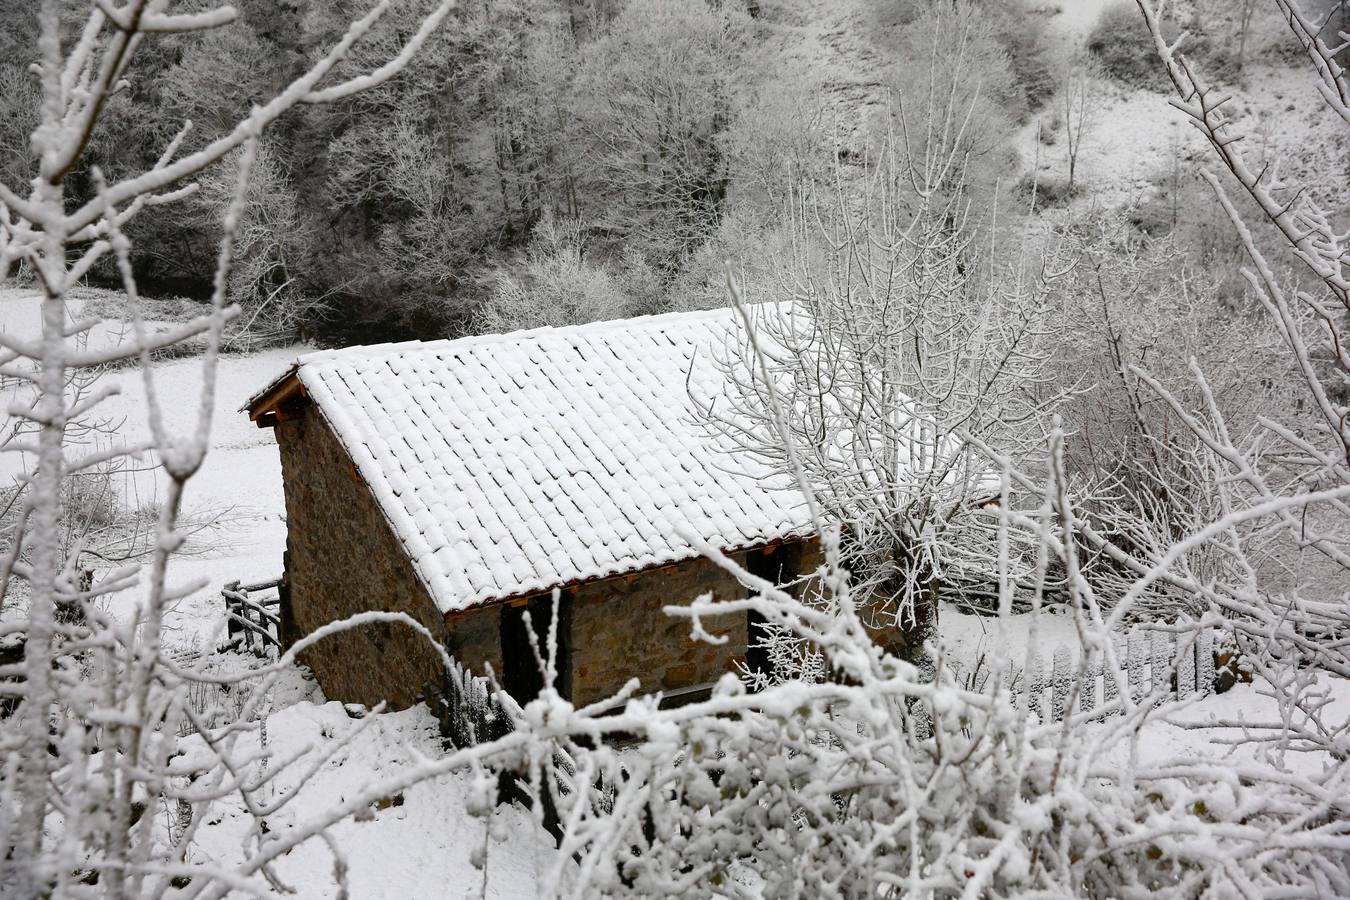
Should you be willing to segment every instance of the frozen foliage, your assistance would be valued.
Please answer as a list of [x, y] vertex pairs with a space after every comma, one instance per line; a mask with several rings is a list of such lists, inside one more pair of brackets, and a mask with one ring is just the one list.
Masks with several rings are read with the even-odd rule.
[[[287, 342], [300, 332], [307, 317], [317, 312], [320, 305], [302, 296], [293, 271], [303, 252], [299, 243], [303, 222], [297, 201], [275, 147], [259, 144], [235, 227], [235, 254], [228, 286], [229, 299], [240, 306], [242, 313], [229, 327], [227, 347]], [[238, 167], [243, 155], [237, 152], [227, 163], [206, 172], [202, 181], [204, 198], [217, 218], [226, 215], [238, 181]]]
[[546, 325], [561, 326], [624, 317], [629, 310], [629, 302], [618, 279], [609, 272], [586, 258], [581, 223], [576, 220], [559, 222], [549, 213], [535, 226], [522, 272], [497, 272], [490, 299], [479, 311], [475, 330], [482, 333], [499, 333]]
[[[1198, 405], [1144, 369], [1130, 370], [1198, 441], [1218, 496], [1214, 514], [1166, 534], [1141, 521], [1124, 548], [1118, 531], [1095, 526], [1066, 471], [1065, 432], [1011, 388], [987, 388], [985, 358], [939, 340], [945, 328], [987, 351], [1021, 347], [999, 279], [982, 282], [961, 236], [960, 175], [940, 152], [901, 172], [930, 188], [914, 218], [894, 220], [855, 248], [866, 266], [843, 265], [848, 291], [821, 290], [810, 337], [826, 346], [883, 345], [894, 335], [865, 305], [882, 271], [905, 281], [896, 302], [928, 297], [904, 337], [934, 355], [933, 368], [849, 349], [870, 366], [814, 382], [773, 357], [800, 335], [769, 320], [731, 373], [778, 444], [751, 444], [803, 493], [827, 554], [814, 591], [800, 599], [743, 571], [746, 598], [705, 597], [667, 612], [689, 619], [692, 640], [710, 640], [704, 618], [755, 612], [814, 655], [813, 674], [750, 691], [729, 674], [708, 701], [669, 710], [627, 688], [615, 697], [577, 710], [549, 688], [522, 708], [501, 702], [511, 728], [463, 729], [449, 747], [433, 747], [415, 716], [344, 719], [346, 711], [296, 704], [270, 727], [267, 697], [286, 691], [296, 654], [340, 629], [388, 622], [432, 636], [403, 613], [367, 612], [316, 630], [278, 660], [250, 673], [195, 668], [165, 647], [165, 611], [194, 587], [167, 581], [167, 559], [181, 547], [180, 498], [206, 453], [216, 355], [234, 309], [226, 303], [231, 259], [263, 128], [292, 106], [341, 99], [393, 76], [447, 13], [442, 5], [387, 54], [332, 84], [326, 77], [391, 4], [358, 19], [313, 68], [218, 139], [182, 156], [176, 139], [148, 172], [98, 180], [96, 200], [67, 204], [63, 185], [137, 46], [160, 33], [215, 28], [230, 19], [230, 9], [175, 15], [157, 0], [97, 3], [79, 34], [62, 35], [59, 2], [47, 0], [41, 13], [39, 172], [29, 191], [0, 187], [0, 263], [25, 262], [43, 290], [41, 338], [0, 334], [3, 374], [34, 385], [34, 401], [11, 410], [32, 424], [11, 446], [33, 462], [4, 565], [0, 695], [13, 710], [0, 727], [0, 885], [16, 896], [206, 897], [288, 891], [297, 874], [313, 882], [323, 858], [338, 896], [363, 895], [368, 883], [352, 877], [343, 842], [370, 845], [352, 823], [413, 809], [417, 826], [462, 828], [466, 812], [485, 826], [459, 831], [487, 894], [504, 817], [493, 813], [500, 773], [509, 773], [560, 843], [532, 889], [564, 895], [705, 896], [711, 892], [767, 896], [1342, 896], [1350, 894], [1350, 726], [1332, 688], [1350, 675], [1343, 524], [1350, 495], [1350, 436], [1344, 393], [1345, 237], [1328, 213], [1266, 169], [1249, 167], [1217, 97], [1160, 32], [1154, 5], [1139, 1], [1184, 109], [1302, 267], [1287, 285], [1211, 174], [1253, 263], [1248, 274], [1320, 420], [1297, 428], [1269, 415], [1241, 434], [1229, 428], [1197, 366]], [[967, 511], [981, 526], [1003, 634], [1015, 601], [1032, 609], [1021, 659], [1006, 638], [993, 641], [980, 679], [930, 644], [925, 665], [887, 655], [874, 645], [858, 611], [873, 599], [874, 578], [852, 576], [839, 483], [875, 484], [840, 467], [840, 441], [875, 433], [883, 497], [917, 455], [924, 488], [911, 494], [942, 516], [973, 483], [994, 490], [999, 503]], [[137, 297], [124, 225], [190, 190], [181, 183], [235, 150], [241, 152], [210, 313], [152, 337], [139, 319], [130, 351], [79, 348], [62, 303], [71, 284], [104, 255], [116, 259], [133, 302]], [[152, 440], [169, 482], [145, 573], [117, 569], [91, 585], [80, 578], [59, 536], [67, 480], [108, 457], [70, 451], [68, 428], [107, 392], [71, 398], [70, 372], [116, 360], [138, 354], [146, 381]], [[1196, 722], [1170, 687], [1193, 679], [1213, 629], [1272, 697], [1276, 713], [1262, 719]], [[150, 352], [204, 334], [204, 405], [188, 435], [171, 434], [158, 403]], [[1159, 581], [1194, 597], [1199, 620], [1163, 623], [1180, 654], [1119, 644], [1117, 635]], [[1350, 91], [1333, 49], [1287, 0], [1274, 0], [1307, 50], [1331, 113], [1350, 121]], [[1077, 650], [1054, 655], [1048, 704], [1014, 684], [1045, 670], [1034, 658], [1052, 574]], [[1146, 753], [1148, 728], [1168, 716], [1194, 727], [1222, 725], [1242, 755]], [[1298, 547], [1313, 576], [1275, 587], [1252, 557], [1278, 539]], [[95, 601], [106, 592], [136, 587], [143, 597], [136, 621], [113, 620]], [[670, 539], [735, 569], [704, 537], [669, 521]], [[479, 711], [486, 691], [444, 658], [453, 686]], [[329, 764], [360, 756], [384, 777], [357, 782]], [[931, 553], [933, 517], [901, 547]], [[850, 429], [809, 429], [843, 409], [858, 421]], [[903, 580], [934, 569], [910, 555], [896, 571]], [[426, 803], [448, 779], [461, 782], [454, 802]], [[943, 421], [942, 385], [968, 420]], [[1102, 559], [1117, 567], [1105, 583], [1088, 570]], [[557, 631], [550, 627], [539, 661], [550, 666]], [[912, 527], [883, 506], [883, 530]], [[926, 453], [905, 453], [917, 428]], [[61, 605], [83, 613], [73, 622], [56, 616]]]

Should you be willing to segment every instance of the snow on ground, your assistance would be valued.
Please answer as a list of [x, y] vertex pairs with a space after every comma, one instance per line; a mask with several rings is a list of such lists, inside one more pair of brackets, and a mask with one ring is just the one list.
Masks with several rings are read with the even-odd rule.
[[[1210, 758], [1230, 754], [1230, 763], [1254, 763], [1262, 766], [1277, 765], [1295, 775], [1309, 777], [1321, 774], [1330, 760], [1322, 753], [1289, 752], [1281, 759], [1264, 759], [1261, 750], [1251, 745], [1233, 748], [1221, 743], [1242, 736], [1238, 728], [1188, 727], [1223, 720], [1239, 720], [1254, 724], [1278, 722], [1280, 718], [1276, 704], [1268, 695], [1269, 687], [1259, 680], [1251, 684], [1240, 684], [1224, 694], [1213, 694], [1193, 700], [1182, 710], [1170, 716], [1168, 722], [1154, 722], [1145, 727], [1139, 743], [1139, 760], [1142, 765], [1158, 764], [1170, 759], [1193, 758]], [[1350, 716], [1350, 680], [1322, 674], [1318, 681], [1318, 689], [1326, 691], [1329, 701], [1320, 713], [1325, 722], [1343, 722]], [[1119, 748], [1120, 758], [1123, 763], [1127, 748]]]
[[874, 0], [785, 0], [779, 3], [764, 5], [760, 20], [766, 26], [765, 39], [774, 46], [774, 53], [765, 57], [780, 59], [781, 71], [774, 74], [774, 82], [793, 84], [795, 79], [805, 79], [795, 87], [819, 88], [825, 108], [832, 117], [831, 126], [840, 128], [839, 139], [845, 143], [861, 140], [866, 122], [883, 107], [885, 92], [884, 83], [887, 60], [867, 34], [877, 29], [884, 16]]
[[[310, 347], [297, 346], [244, 355], [223, 355], [220, 360], [211, 430], [211, 449], [200, 472], [189, 482], [184, 499], [184, 519], [191, 523], [216, 523], [189, 541], [186, 554], [173, 560], [168, 573], [175, 584], [205, 579], [206, 587], [180, 602], [168, 619], [171, 642], [202, 643], [224, 623], [220, 587], [232, 580], [247, 582], [269, 579], [281, 574], [286, 532], [279, 456], [271, 430], [257, 428], [238, 407]], [[195, 430], [202, 391], [202, 362], [189, 357], [154, 364], [155, 389], [169, 432], [185, 439]], [[150, 439], [150, 428], [145, 383], [139, 368], [129, 367], [107, 372], [100, 384], [117, 385], [122, 392], [103, 403], [96, 415], [117, 425], [116, 441], [129, 445]], [[17, 337], [31, 338], [40, 331], [37, 294], [24, 290], [0, 291], [0, 330]], [[167, 479], [147, 456], [120, 475], [129, 506], [143, 507], [162, 499]], [[129, 336], [129, 330], [115, 323], [98, 326], [89, 342], [90, 349], [117, 343]], [[9, 479], [31, 461], [15, 453], [0, 456], [0, 478]], [[138, 593], [130, 590], [108, 600], [113, 610], [138, 602]], [[72, 302], [71, 319], [79, 316], [78, 302]]]
[[[472, 794], [469, 774], [455, 774], [421, 782], [376, 804], [368, 821], [345, 820], [329, 830], [349, 865], [349, 896], [363, 900], [406, 900], [410, 898], [537, 898], [555, 857], [553, 840], [519, 805], [500, 807], [487, 818], [470, 816], [464, 801]], [[424, 759], [434, 759], [443, 753], [435, 722], [425, 707], [379, 715], [367, 721], [350, 718], [340, 703], [302, 700], [273, 713], [267, 721], [268, 748], [278, 760], [343, 738], [368, 725], [354, 740], [321, 766], [295, 800], [267, 819], [269, 835], [305, 825], [342, 800], [377, 785]], [[321, 840], [309, 840], [282, 857], [274, 868], [279, 880], [295, 889], [294, 897], [309, 900], [338, 896], [331, 851]], [[221, 803], [198, 837], [198, 853], [221, 862], [239, 859], [252, 822], [237, 799]], [[282, 772], [270, 800], [278, 799], [294, 787], [292, 773]], [[485, 868], [476, 868], [471, 860], [478, 854], [487, 860]], [[190, 754], [196, 737], [182, 742]]]
[[[1278, 706], [1268, 694], [1270, 688], [1258, 679], [1255, 683], [1239, 683], [1227, 692], [1191, 698], [1167, 720], [1147, 723], [1140, 736], [1137, 759], [1142, 766], [1182, 758], [1213, 758], [1231, 753], [1231, 760], [1268, 765], [1255, 746], [1232, 749], [1219, 742], [1240, 736], [1239, 728], [1193, 727], [1216, 721], [1278, 722]], [[1006, 649], [1012, 665], [1020, 669], [1033, 639], [1042, 660], [1051, 660], [1057, 647], [1064, 646], [1076, 655], [1081, 644], [1072, 618], [1061, 609], [1049, 608], [1039, 617], [1018, 614], [1005, 621], [966, 613], [944, 604], [939, 617], [940, 640], [950, 659], [968, 672], [993, 656], [996, 647]], [[1350, 680], [1326, 675], [1320, 678], [1318, 689], [1327, 691], [1331, 700], [1322, 711], [1326, 721], [1341, 721], [1350, 716]], [[1293, 773], [1306, 776], [1317, 775], [1328, 760], [1316, 753], [1289, 753], [1282, 762]], [[1130, 748], [1126, 745], [1112, 750], [1112, 758], [1126, 764]]]
[[[171, 561], [170, 577], [183, 581], [206, 578], [208, 587], [183, 601], [170, 623], [186, 642], [203, 635], [223, 620], [219, 589], [229, 581], [255, 582], [280, 576], [286, 537], [285, 511], [279, 455], [271, 429], [258, 429], [238, 407], [309, 348], [292, 346], [251, 355], [222, 357], [216, 386], [211, 449], [201, 470], [187, 485], [184, 508], [188, 519], [220, 521], [220, 531], [204, 533], [189, 544], [190, 554]], [[156, 392], [164, 409], [177, 411], [171, 427], [185, 436], [195, 427], [202, 387], [202, 368], [199, 359], [182, 359], [157, 366]], [[149, 437], [144, 381], [134, 369], [116, 375], [125, 393], [109, 403], [128, 417], [124, 440], [133, 441]]]
[[949, 604], [943, 604], [939, 614], [939, 629], [942, 645], [951, 656], [967, 665], [976, 665], [981, 657], [992, 656], [995, 647], [1007, 648], [1012, 663], [1020, 666], [1033, 637], [1043, 659], [1052, 659], [1056, 648], [1063, 646], [1076, 654], [1080, 644], [1072, 617], [1062, 614], [1062, 608], [1049, 607], [1042, 616], [1015, 615], [1006, 620], [967, 613]]
[[[1150, 199], [1172, 175], [1172, 164], [1189, 173], [1211, 160], [1213, 152], [1184, 115], [1169, 103], [1172, 93], [1133, 88], [1105, 77], [1095, 82], [1090, 92], [1091, 115], [1085, 127], [1075, 175], [1083, 190], [1073, 207], [1119, 208]], [[1249, 63], [1236, 84], [1230, 84], [1229, 73], [1202, 70], [1203, 74], [1235, 97], [1226, 110], [1240, 128], [1253, 134], [1245, 151], [1255, 159], [1280, 158], [1284, 177], [1300, 182], [1325, 183], [1327, 173], [1341, 170], [1340, 124], [1319, 95], [1315, 75], [1307, 64], [1283, 65], [1258, 60]], [[1022, 160], [1024, 173], [1038, 171], [1041, 178], [1068, 179], [1068, 151], [1063, 126], [1063, 99], [1056, 95], [1012, 136], [1012, 145]], [[1048, 38], [1059, 45], [1060, 59], [1068, 60], [1083, 54], [1087, 38], [1102, 12], [1116, 0], [1064, 0], [1049, 7], [1060, 9], [1046, 17]], [[1038, 140], [1038, 131], [1046, 133], [1048, 140]]]
[[1061, 0], [1057, 2], [1042, 4], [1041, 8], [1050, 13], [1046, 33], [1047, 38], [1058, 43], [1061, 49], [1072, 51], [1080, 49], [1085, 43], [1086, 38], [1098, 21], [1105, 9], [1120, 2], [1120, 0]]
[[[1076, 181], [1084, 187], [1088, 202], [1111, 208], [1147, 200], [1160, 173], [1160, 162], [1176, 153], [1193, 155], [1202, 149], [1200, 137], [1184, 123], [1185, 116], [1167, 103], [1165, 96], [1147, 90], [1126, 88], [1103, 80], [1095, 87], [1097, 109], [1085, 130], [1076, 168]], [[1049, 177], [1067, 180], [1068, 168], [1067, 142], [1062, 130], [1053, 124], [1061, 117], [1057, 97], [1040, 114], [1023, 125], [1013, 136], [1012, 145], [1026, 165], [1026, 171], [1038, 171], [1042, 179]], [[1045, 143], [1037, 134], [1053, 132], [1054, 144]]]

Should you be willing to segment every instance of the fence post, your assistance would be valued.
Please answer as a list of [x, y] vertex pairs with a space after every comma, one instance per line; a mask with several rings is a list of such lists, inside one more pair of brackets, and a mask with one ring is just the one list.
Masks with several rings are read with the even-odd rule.
[[1033, 648], [1024, 677], [1028, 700], [1028, 709], [1035, 712], [1042, 722], [1046, 722], [1046, 712], [1044, 708], [1043, 697], [1044, 684], [1042, 678], [1042, 662], [1038, 651]]
[[1215, 680], [1214, 633], [1212, 627], [1203, 628], [1197, 641], [1197, 670], [1196, 675], [1199, 692], [1203, 695], [1208, 695], [1214, 692]]
[[[237, 614], [244, 619], [246, 623], [253, 623], [254, 619], [248, 606], [247, 603], [237, 602], [236, 607]], [[249, 627], [244, 627], [244, 639], [246, 648], [251, 652], [255, 652], [253, 647], [255, 635], [253, 629]], [[241, 599], [248, 600], [248, 594], [244, 588], [239, 587], [238, 592]]]
[[240, 582], [236, 580], [226, 584], [222, 591], [222, 597], [225, 603], [227, 618], [227, 642], [233, 643], [236, 634], [246, 629], [232, 617], [233, 603], [230, 594], [238, 590]]
[[1192, 635], [1179, 635], [1177, 643], [1179, 650], [1177, 666], [1177, 697], [1188, 697], [1196, 693], [1196, 653], [1199, 644], [1197, 632], [1192, 640]]
[[1128, 634], [1127, 655], [1127, 669], [1128, 681], [1131, 699], [1137, 702], [1143, 698], [1144, 637], [1137, 626], [1133, 626]]
[[1155, 694], [1159, 693], [1172, 694], [1172, 685], [1167, 677], [1176, 655], [1172, 635], [1153, 630], [1150, 634], [1151, 653], [1150, 666], [1150, 691]]
[[1103, 662], [1099, 659], [1086, 668], [1085, 680], [1080, 690], [1079, 707], [1083, 713], [1092, 713], [1097, 707], [1097, 685], [1099, 678], [1105, 682]]
[[1052, 691], [1051, 704], [1051, 714], [1054, 721], [1061, 721], [1072, 711], [1068, 709], [1069, 689], [1069, 651], [1062, 643], [1056, 650], [1053, 658], [1051, 682]]

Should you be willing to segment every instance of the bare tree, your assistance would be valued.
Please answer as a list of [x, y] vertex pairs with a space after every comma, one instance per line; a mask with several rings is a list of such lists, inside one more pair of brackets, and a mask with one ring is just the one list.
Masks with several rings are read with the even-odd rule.
[[[226, 298], [236, 233], [262, 132], [295, 106], [329, 102], [382, 83], [395, 75], [451, 10], [447, 0], [417, 24], [397, 53], [379, 65], [338, 81], [328, 77], [346, 54], [392, 6], [384, 0], [359, 19], [305, 73], [226, 132], [193, 152], [179, 155], [189, 125], [169, 140], [152, 168], [111, 181], [95, 170], [96, 196], [70, 205], [65, 181], [79, 166], [109, 104], [128, 84], [135, 55], [147, 40], [226, 27], [236, 16], [227, 5], [184, 14], [171, 12], [164, 0], [93, 3], [73, 34], [65, 30], [65, 3], [44, 0], [38, 13], [40, 120], [31, 137], [38, 173], [28, 186], [0, 184], [0, 274], [20, 261], [35, 274], [41, 294], [41, 338], [32, 341], [0, 334], [2, 373], [33, 385], [34, 401], [9, 412], [32, 425], [31, 436], [19, 448], [34, 460], [0, 573], [0, 599], [16, 575], [28, 585], [27, 612], [2, 628], [24, 639], [23, 664], [0, 668], [5, 691], [22, 701], [0, 738], [0, 880], [14, 897], [69, 896], [81, 880], [93, 877], [106, 897], [153, 896], [167, 891], [173, 879], [200, 875], [198, 895], [221, 895], [266, 861], [233, 875], [190, 863], [186, 851], [199, 817], [169, 846], [158, 840], [144, 805], [173, 792], [186, 803], [251, 790], [251, 777], [235, 768], [217, 734], [208, 738], [221, 754], [200, 786], [174, 787], [168, 764], [178, 723], [191, 716], [162, 641], [167, 606], [195, 587], [170, 585], [165, 567], [186, 537], [179, 518], [184, 486], [199, 469], [208, 448], [217, 358], [225, 327], [239, 312]], [[152, 442], [129, 451], [154, 450], [167, 478], [166, 495], [154, 527], [154, 550], [144, 577], [140, 620], [127, 626], [111, 619], [93, 603], [98, 597], [137, 585], [135, 571], [117, 568], [96, 585], [78, 577], [78, 547], [63, 553], [62, 524], [68, 483], [129, 452], [125, 447], [68, 455], [69, 427], [115, 390], [104, 386], [75, 401], [68, 389], [70, 374], [126, 359], [138, 359], [144, 372]], [[137, 217], [194, 191], [192, 179], [234, 151], [242, 154], [224, 231], [210, 312], [163, 334], [149, 335], [139, 314], [126, 227]], [[135, 340], [123, 347], [91, 350], [76, 343], [97, 322], [67, 320], [66, 296], [92, 266], [113, 256], [133, 305]], [[172, 434], [158, 403], [151, 353], [196, 335], [205, 335], [202, 403], [189, 434]], [[81, 609], [77, 621], [56, 616], [62, 606]]]
[[[289, 175], [272, 146], [260, 144], [253, 163], [244, 202], [235, 224], [235, 250], [228, 288], [229, 300], [239, 306], [242, 314], [228, 327], [226, 345], [234, 346], [262, 345], [292, 341], [301, 333], [308, 320], [322, 311], [322, 301], [305, 296], [296, 283], [298, 263], [303, 254], [302, 237], [308, 223], [303, 219]], [[239, 151], [200, 179], [205, 203], [220, 225], [231, 207], [243, 153]]]
[[[1170, 42], [1162, 27], [1163, 3], [1137, 0], [1156, 50], [1178, 95], [1171, 102], [1209, 142], [1220, 171], [1225, 169], [1266, 221], [1263, 229], [1250, 220], [1217, 170], [1201, 170], [1243, 246], [1250, 264], [1241, 274], [1263, 310], [1293, 374], [1285, 389], [1290, 409], [1257, 416], [1250, 430], [1239, 431], [1216, 398], [1207, 373], [1190, 363], [1200, 402], [1187, 405], [1176, 388], [1139, 366], [1130, 369], [1200, 443], [1224, 517], [1196, 525], [1184, 539], [1159, 541], [1153, 558], [1142, 563], [1151, 574], [1127, 590], [1126, 599], [1138, 597], [1154, 581], [1167, 580], [1196, 593], [1212, 618], [1223, 623], [1250, 666], [1267, 683], [1279, 706], [1278, 720], [1250, 724], [1234, 743], [1250, 744], [1279, 761], [1289, 752], [1324, 751], [1337, 761], [1320, 776], [1298, 784], [1257, 777], [1268, 795], [1295, 805], [1344, 777], [1344, 743], [1350, 735], [1350, 716], [1328, 714], [1317, 672], [1350, 675], [1350, 660], [1341, 636], [1350, 625], [1345, 599], [1350, 576], [1350, 506], [1350, 397], [1345, 389], [1350, 363], [1345, 344], [1350, 288], [1346, 272], [1350, 235], [1311, 185], [1288, 182], [1276, 159], [1252, 163], [1242, 124], [1224, 113], [1229, 94], [1214, 86], [1182, 51], [1184, 35]], [[1294, 0], [1272, 0], [1307, 56], [1332, 122], [1350, 125], [1350, 81], [1321, 35], [1326, 23], [1310, 20]], [[1256, 563], [1254, 549], [1282, 541], [1290, 577], [1282, 584]], [[1208, 546], [1235, 564], [1218, 579], [1192, 568], [1192, 555]], [[1328, 860], [1318, 862], [1306, 877], [1319, 886], [1343, 882], [1346, 872]], [[1200, 767], [1179, 767], [1177, 773], [1205, 782], [1213, 777]], [[1281, 276], [1281, 259], [1294, 263], [1288, 274]], [[1309, 419], [1292, 414], [1299, 405], [1309, 411]]]
[[1072, 197], [1076, 184], [1076, 169], [1084, 140], [1092, 128], [1099, 105], [1096, 95], [1097, 78], [1093, 67], [1083, 58], [1073, 63], [1065, 75], [1061, 89], [1062, 113], [1064, 118], [1068, 167], [1068, 192]]
[[828, 520], [846, 527], [849, 568], [857, 580], [859, 596], [878, 595], [880, 624], [903, 624], [914, 635], [905, 652], [913, 662], [923, 658], [923, 643], [933, 637], [938, 597], [950, 565], [947, 538], [992, 494], [987, 461], [973, 451], [968, 437], [975, 435], [1017, 457], [1041, 439], [1040, 422], [1055, 394], [1047, 388], [1043, 286], [1033, 274], [1005, 269], [982, 252], [961, 190], [960, 155], [948, 152], [908, 158], [897, 139], [885, 143], [865, 184], [807, 200], [790, 257], [778, 260], [779, 278], [747, 288], [748, 296], [771, 301], [746, 308], [748, 341], [718, 362], [729, 384], [725, 397], [701, 398], [712, 429], [774, 480], [793, 478], [787, 448], [791, 447]]
[[1238, 37], [1237, 65], [1239, 70], [1245, 68], [1248, 41], [1253, 20], [1260, 5], [1259, 0], [1238, 0], [1235, 11], [1237, 19]]

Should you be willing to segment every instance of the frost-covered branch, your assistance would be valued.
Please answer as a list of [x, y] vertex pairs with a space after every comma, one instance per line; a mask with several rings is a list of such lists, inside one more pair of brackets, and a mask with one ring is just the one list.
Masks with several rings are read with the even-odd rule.
[[[96, 192], [82, 204], [68, 209], [67, 177], [83, 165], [112, 97], [126, 88], [137, 52], [148, 40], [227, 27], [236, 17], [228, 5], [174, 13], [163, 0], [94, 0], [75, 35], [66, 32], [65, 3], [43, 0], [37, 13], [40, 113], [31, 141], [39, 172], [28, 185], [0, 185], [0, 275], [22, 260], [41, 290], [39, 339], [0, 338], [4, 367], [31, 387], [34, 400], [8, 409], [24, 440], [10, 443], [28, 462], [5, 546], [5, 633], [22, 641], [23, 663], [0, 670], [0, 682], [17, 685], [18, 707], [4, 719], [0, 784], [0, 881], [17, 897], [68, 896], [82, 879], [96, 877], [103, 896], [159, 896], [180, 879], [249, 889], [246, 875], [194, 864], [155, 832], [156, 817], [140, 815], [146, 804], [179, 799], [198, 811], [213, 798], [260, 788], [252, 760], [226, 740], [205, 777], [185, 790], [174, 786], [174, 732], [185, 717], [185, 676], [166, 667], [165, 612], [193, 587], [171, 583], [168, 565], [195, 528], [181, 516], [182, 493], [208, 451], [214, 378], [224, 325], [239, 311], [228, 303], [226, 288], [241, 205], [261, 133], [288, 110], [378, 85], [397, 74], [452, 9], [450, 0], [437, 4], [392, 57], [330, 89], [323, 86], [332, 71], [390, 8], [390, 0], [376, 4], [303, 74], [216, 139], [182, 156], [186, 124], [147, 169], [112, 180], [92, 169]], [[136, 584], [131, 571], [109, 571], [97, 582], [80, 562], [87, 535], [67, 541], [69, 485], [137, 448], [73, 458], [67, 452], [86, 417], [95, 416], [110, 392], [83, 386], [84, 373], [126, 359], [137, 359], [144, 374], [154, 454], [168, 481], [148, 539], [150, 546], [136, 621], [120, 622], [100, 608], [100, 599]], [[127, 226], [135, 217], [191, 194], [194, 178], [237, 148], [243, 155], [224, 228], [210, 312], [161, 334], [150, 335], [140, 312]], [[112, 254], [133, 308], [133, 339], [114, 349], [87, 349], [85, 338], [97, 321], [68, 321], [68, 292], [100, 259]], [[204, 337], [203, 390], [195, 423], [186, 435], [175, 433], [157, 395], [151, 354], [199, 335]], [[15, 577], [26, 587], [18, 617], [11, 616], [8, 588]]]

